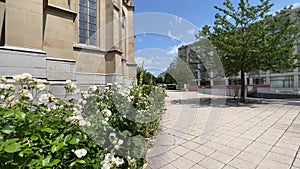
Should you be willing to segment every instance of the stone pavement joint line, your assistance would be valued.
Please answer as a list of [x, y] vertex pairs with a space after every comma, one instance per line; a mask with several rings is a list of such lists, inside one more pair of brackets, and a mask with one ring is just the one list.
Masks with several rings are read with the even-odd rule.
[[[148, 169], [155, 169], [238, 169], [263, 169], [267, 168], [272, 169], [300, 169], [300, 100], [266, 100], [266, 103], [260, 104], [219, 105], [214, 103], [210, 104], [210, 101], [217, 100], [217, 103], [222, 103], [223, 96], [215, 96], [190, 92], [185, 92], [167, 91], [166, 104], [167, 110], [162, 119], [161, 124], [161, 131], [148, 155]], [[221, 111], [221, 116], [217, 113]], [[204, 136], [208, 136], [207, 141]]]

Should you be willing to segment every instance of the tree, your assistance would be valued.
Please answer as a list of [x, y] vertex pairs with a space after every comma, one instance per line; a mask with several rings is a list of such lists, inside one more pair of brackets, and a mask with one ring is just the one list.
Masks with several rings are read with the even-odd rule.
[[152, 74], [149, 72], [148, 73], [146, 69], [145, 71], [143, 66], [139, 67], [138, 65], [137, 70], [137, 77], [136, 75], [138, 82], [142, 79], [140, 79], [141, 75], [143, 76], [142, 80], [142, 84], [151, 85], [149, 84], [153, 85], [156, 80], [156, 77]]
[[167, 74], [166, 72], [165, 77], [164, 83], [169, 84], [177, 84], [176, 80], [168, 73]]
[[293, 55], [295, 43], [299, 37], [300, 29], [297, 23], [299, 23], [299, 17], [289, 17], [288, 15], [291, 10], [291, 7], [286, 7], [275, 15], [270, 14], [270, 10], [273, 5], [269, 0], [260, 0], [260, 4], [256, 5], [251, 5], [248, 0], [240, 0], [236, 8], [229, 0], [226, 0], [223, 4], [226, 8], [214, 7], [222, 14], [216, 13], [213, 27], [205, 25], [196, 37], [200, 39], [203, 36], [207, 37], [216, 48], [217, 52], [221, 57], [226, 76], [238, 75], [240, 72], [241, 82], [241, 101], [245, 102], [245, 73], [262, 70], [265, 71], [270, 70], [277, 71], [288, 70], [297, 66], [295, 60], [299, 56], [294, 54]]
[[[168, 73], [177, 83], [180, 87], [183, 87], [184, 84], [188, 84], [192, 83], [193, 79], [195, 79], [194, 75], [191, 68], [190, 68], [189, 64], [184, 61], [184, 60], [179, 57], [176, 57], [170, 65], [170, 66], [167, 71], [167, 75]], [[166, 83], [166, 79], [165, 77], [165, 81]]]
[[164, 83], [164, 79], [161, 77], [157, 77], [155, 81], [156, 84], [163, 84]]

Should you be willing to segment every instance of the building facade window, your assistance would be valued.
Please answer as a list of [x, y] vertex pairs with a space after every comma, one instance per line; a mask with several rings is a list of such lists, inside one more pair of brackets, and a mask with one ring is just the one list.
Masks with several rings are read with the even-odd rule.
[[279, 77], [271, 77], [271, 87], [274, 88], [290, 88], [294, 87], [294, 77], [292, 76], [283, 76]]
[[79, 0], [79, 28], [78, 32], [79, 38], [79, 43], [89, 45], [96, 46], [96, 39], [97, 18], [97, 10], [96, 3], [97, 5], [97, 0]]

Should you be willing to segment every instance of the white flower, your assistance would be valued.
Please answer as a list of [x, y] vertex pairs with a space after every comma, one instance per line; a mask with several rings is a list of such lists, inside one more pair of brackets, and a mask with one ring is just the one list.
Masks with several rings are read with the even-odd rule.
[[103, 110], [105, 115], [105, 116], [109, 117], [113, 114], [112, 113], [109, 109], [105, 109]]
[[104, 165], [100, 168], [103, 169], [108, 169], [112, 168], [112, 165], [108, 163], [104, 163], [106, 164], [102, 164]]
[[5, 87], [5, 85], [1, 83], [0, 84], [0, 89], [4, 89]]
[[27, 79], [28, 80], [32, 79], [32, 75], [28, 73], [23, 73], [20, 75], [24, 78], [22, 79]]
[[10, 91], [15, 91], [15, 86], [11, 84], [7, 84], [4, 86], [5, 90]]
[[14, 100], [15, 98], [15, 96], [14, 95], [10, 95], [7, 99], [8, 102], [10, 102]]
[[0, 76], [0, 82], [5, 82], [3, 83], [7, 82], [7, 80], [5, 76]]
[[130, 163], [128, 164], [132, 163], [135, 163], [137, 161], [135, 159], [130, 157], [129, 155], [127, 158], [127, 161]]
[[79, 88], [78, 90], [76, 84], [72, 83], [72, 81], [70, 80], [66, 80], [66, 82], [65, 87], [68, 92], [80, 93], [78, 92], [80, 92]]
[[90, 85], [89, 90], [90, 90], [94, 92], [97, 90], [97, 86], [95, 85], [91, 86]]
[[119, 139], [118, 141], [118, 145], [121, 145], [125, 142], [123, 140]]
[[49, 103], [49, 99], [50, 95], [48, 94], [43, 94], [39, 97], [38, 101], [39, 99], [38, 104], [44, 104], [45, 105]]
[[76, 116], [72, 116], [68, 118], [68, 119], [72, 121], [73, 120], [83, 120], [83, 117], [80, 115], [74, 115]]
[[22, 95], [30, 100], [33, 100], [33, 96], [32, 95], [28, 89], [22, 89], [21, 92]]
[[116, 159], [115, 157], [115, 163], [117, 167], [118, 167], [124, 163], [124, 160], [121, 158], [117, 157]]
[[83, 157], [87, 154], [87, 150], [83, 149], [79, 149], [74, 152], [77, 157], [79, 158]]
[[32, 79], [32, 75], [28, 73], [21, 73], [23, 74], [14, 75], [13, 78], [16, 82], [25, 81], [26, 80], [27, 81]]
[[2, 100], [6, 97], [3, 95], [1, 95], [0, 98]]
[[91, 126], [91, 122], [89, 121], [83, 120], [79, 120], [79, 126]]
[[120, 147], [119, 145], [115, 145], [114, 147], [117, 151]]
[[38, 84], [37, 83], [36, 88], [42, 91], [45, 90], [46, 87], [45, 84]]
[[13, 81], [14, 80], [17, 82], [21, 81], [22, 78], [21, 75], [14, 75], [13, 77]]
[[104, 120], [100, 121], [102, 122], [102, 124], [106, 126], [107, 124], [108, 126], [108, 122]]
[[116, 133], [110, 133], [110, 137], [116, 137]]
[[104, 162], [109, 162], [111, 160], [112, 156], [110, 153], [107, 153], [105, 156]]

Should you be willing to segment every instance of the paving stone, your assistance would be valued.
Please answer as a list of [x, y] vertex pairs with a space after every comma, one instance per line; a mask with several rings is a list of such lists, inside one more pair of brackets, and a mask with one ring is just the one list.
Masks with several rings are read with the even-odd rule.
[[[149, 167], [154, 169], [163, 168], [167, 169], [172, 168], [184, 169], [187, 168], [199, 169], [204, 168], [209, 169], [213, 168], [236, 169], [260, 168], [281, 169], [289, 168], [293, 161], [295, 155], [299, 148], [300, 134], [300, 116], [293, 122], [299, 111], [299, 107], [288, 105], [284, 105], [286, 102], [276, 102], [274, 105], [271, 100], [268, 104], [259, 104], [254, 107], [226, 107], [219, 122], [216, 130], [204, 135], [203, 130], [211, 107], [197, 107], [193, 108], [189, 105], [175, 105], [170, 102], [173, 100], [177, 100], [183, 97], [185, 98], [194, 97], [191, 93], [171, 92], [167, 94], [171, 97], [166, 98], [166, 105], [168, 109], [164, 115], [162, 124], [163, 128], [166, 132], [172, 131], [176, 134], [175, 139], [177, 146], [173, 149], [156, 157], [153, 161], [149, 160]], [[300, 155], [299, 154], [290, 169], [300, 169]], [[200, 113], [191, 119], [190, 114], [195, 111]], [[197, 94], [197, 97], [212, 97], [209, 95]], [[188, 115], [186, 118], [181, 115]], [[152, 163], [157, 160], [157, 163]]]
[[243, 150], [249, 145], [249, 144], [237, 142], [238, 141], [233, 141], [225, 145], [236, 149]]
[[201, 145], [191, 141], [188, 141], [184, 143], [183, 142], [182, 146], [187, 148], [191, 150], [193, 150]]
[[217, 151], [210, 155], [211, 159], [212, 158], [226, 164], [234, 158], [234, 156], [226, 154], [220, 151]]
[[299, 145], [289, 144], [285, 142], [281, 141], [280, 140], [277, 144], [276, 142], [276, 146], [288, 149], [296, 151], [298, 151]]
[[172, 169], [176, 168], [176, 167], [170, 164], [167, 165], [161, 168], [162, 169]]
[[269, 159], [265, 159], [258, 165], [257, 169], [289, 169], [290, 167], [290, 166], [285, 164], [273, 161]]
[[247, 152], [254, 154], [261, 157], [265, 156], [270, 150], [272, 147], [272, 146], [267, 144], [256, 142], [253, 143], [247, 147], [244, 151]]
[[171, 151], [169, 151], [167, 152], [162, 154], [157, 157], [161, 157], [169, 163], [175, 160], [180, 157], [179, 155]]
[[204, 145], [210, 148], [215, 149], [215, 150], [220, 149], [226, 146], [216, 143], [212, 142], [209, 142]]
[[198, 164], [195, 164], [195, 165], [190, 168], [192, 169], [206, 169], [206, 168]]
[[295, 156], [297, 151], [284, 148], [276, 146], [275, 146], [271, 149], [271, 153], [272, 152], [288, 156], [294, 157]]
[[243, 152], [236, 157], [239, 158], [240, 158], [244, 160], [255, 164], [259, 164], [259, 163], [263, 158], [264, 157], [257, 156], [257, 155], [246, 152]]
[[282, 163], [289, 165], [291, 165], [293, 161], [294, 158], [290, 156], [283, 155], [271, 152], [266, 156], [266, 159], [270, 159], [270, 160]]
[[289, 169], [300, 169], [300, 167], [297, 167], [293, 166]]
[[220, 151], [226, 154], [230, 155], [235, 156], [241, 152], [240, 150], [230, 147], [226, 146], [225, 146], [222, 148], [217, 150]]
[[198, 163], [199, 162], [207, 156], [204, 155], [194, 151], [192, 151], [188, 152], [188, 153], [184, 155], [184, 158], [188, 159], [193, 162], [196, 163]]
[[228, 164], [230, 165], [237, 168], [242, 169], [246, 168], [249, 169], [254, 169], [256, 166], [256, 164], [249, 162], [239, 158], [235, 158]]
[[298, 167], [300, 167], [300, 159], [295, 159], [294, 164], [293, 162], [293, 166]]
[[216, 150], [203, 145], [201, 146], [198, 147], [198, 149], [197, 147], [195, 151], [199, 153], [207, 156], [211, 155], [215, 150], [216, 152]]
[[176, 147], [172, 149], [172, 153], [173, 152], [181, 156], [185, 154], [190, 151], [188, 148], [180, 146], [176, 146]]
[[229, 165], [225, 165], [222, 169], [237, 169], [237, 168]]
[[192, 167], [192, 166], [196, 164], [194, 163], [193, 162], [182, 157], [181, 157], [176, 160], [172, 162], [172, 165], [176, 167], [176, 168], [183, 169], [188, 169]]
[[168, 162], [162, 157], [154, 157], [156, 158], [152, 158], [149, 160], [149, 164], [148, 164], [150, 168], [156, 169], [161, 168], [167, 164]]
[[200, 162], [199, 161], [199, 165], [200, 165], [207, 168], [212, 169], [218, 169], [222, 168], [225, 164], [218, 161], [212, 158], [208, 157], [207, 157], [204, 159]]

